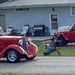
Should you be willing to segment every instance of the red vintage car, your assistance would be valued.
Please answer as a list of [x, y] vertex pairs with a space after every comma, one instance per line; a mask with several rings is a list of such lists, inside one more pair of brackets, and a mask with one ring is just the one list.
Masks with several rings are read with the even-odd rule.
[[57, 32], [60, 34], [61, 40], [61, 46], [63, 46], [69, 43], [71, 43], [75, 42], [75, 23], [69, 26], [64, 26], [60, 27], [56, 33], [55, 31], [55, 35]]
[[24, 36], [5, 36], [3, 31], [1, 27], [0, 28], [0, 58], [6, 58], [8, 62], [14, 63], [15, 62], [19, 62], [20, 59], [25, 58], [29, 60], [30, 60], [36, 57], [37, 51], [38, 51], [38, 47], [28, 39]]

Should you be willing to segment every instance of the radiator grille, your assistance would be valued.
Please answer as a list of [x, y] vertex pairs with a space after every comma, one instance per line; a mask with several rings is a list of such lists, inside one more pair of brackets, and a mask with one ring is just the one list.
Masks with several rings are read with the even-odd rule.
[[29, 53], [28, 50], [25, 38], [23, 38], [23, 43], [22, 48], [28, 53]]

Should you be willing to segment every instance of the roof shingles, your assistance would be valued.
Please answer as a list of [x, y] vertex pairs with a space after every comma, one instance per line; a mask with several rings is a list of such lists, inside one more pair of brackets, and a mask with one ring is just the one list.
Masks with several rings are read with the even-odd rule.
[[8, 2], [1, 4], [0, 8], [1, 7], [6, 7], [4, 8], [10, 7], [14, 7], [27, 6], [35, 6], [33, 7], [37, 6], [41, 6], [44, 5], [42, 6], [49, 5], [47, 6], [57, 5], [55, 6], [64, 5], [70, 5], [68, 4], [73, 5], [74, 4], [75, 6], [75, 0], [16, 0], [14, 1]]

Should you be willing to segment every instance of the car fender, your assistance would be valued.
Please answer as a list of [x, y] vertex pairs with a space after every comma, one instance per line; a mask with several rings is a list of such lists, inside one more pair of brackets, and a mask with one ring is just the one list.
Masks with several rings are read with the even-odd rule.
[[12, 48], [16, 50], [21, 54], [25, 54], [26, 52], [21, 46], [15, 45], [8, 45], [10, 46], [6, 47], [6, 51], [7, 50]]
[[5, 52], [10, 49], [14, 49], [18, 51], [20, 54], [24, 54], [28, 55], [24, 49], [20, 46], [16, 45], [12, 44], [14, 45], [10, 45], [5, 48], [0, 54], [1, 57], [0, 58], [4, 56]]
[[66, 34], [62, 34], [64, 33], [60, 34], [64, 39], [68, 41], [68, 37], [67, 39]]
[[28, 44], [28, 49], [30, 53], [31, 54], [36, 55], [38, 51], [38, 47], [33, 43], [29, 43], [31, 44]]

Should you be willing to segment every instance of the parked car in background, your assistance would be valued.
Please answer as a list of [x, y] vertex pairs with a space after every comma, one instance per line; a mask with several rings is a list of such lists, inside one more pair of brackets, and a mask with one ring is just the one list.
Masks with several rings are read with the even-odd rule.
[[[61, 46], [63, 46], [69, 43], [75, 42], [75, 24], [73, 24], [69, 26], [64, 26], [60, 28], [59, 28], [57, 32], [60, 33], [61, 39]], [[56, 32], [55, 31], [55, 33], [56, 33]]]
[[28, 60], [34, 59], [35, 58], [37, 54], [38, 48], [35, 44], [31, 42], [32, 41], [24, 36], [5, 36], [3, 31], [1, 27], [0, 28], [0, 58], [7, 58], [7, 61], [12, 63], [17, 62], [19, 62], [20, 59], [25, 58]]

